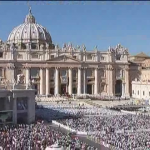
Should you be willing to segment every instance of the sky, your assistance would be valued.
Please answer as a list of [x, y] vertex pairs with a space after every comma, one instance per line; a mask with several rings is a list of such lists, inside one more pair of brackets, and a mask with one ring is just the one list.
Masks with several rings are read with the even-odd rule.
[[[67, 43], [71, 42], [74, 46], [79, 45], [85, 45], [88, 50], [93, 50], [96, 45], [100, 51], [104, 51], [108, 49], [109, 46], [114, 47], [118, 44], [120, 44], [124, 47], [128, 48], [130, 54], [134, 54], [144, 52], [150, 56], [150, 2], [129, 2], [125, 1], [121, 2], [108, 2], [104, 1], [86, 2], [71, 1], [61, 2], [62, 1], [52, 2], [47, 1], [41, 2], [36, 1], [34, 2], [29, 2], [29, 4], [32, 8], [32, 13], [35, 17], [37, 23], [45, 27], [49, 32], [52, 38], [53, 43], [58, 45], [62, 48], [63, 43]], [[5, 2], [0, 1], [0, 38], [4, 41], [6, 41], [10, 32], [14, 29], [13, 28], [23, 23], [25, 18], [28, 13], [29, 8], [26, 1], [20, 2], [7, 1]]]

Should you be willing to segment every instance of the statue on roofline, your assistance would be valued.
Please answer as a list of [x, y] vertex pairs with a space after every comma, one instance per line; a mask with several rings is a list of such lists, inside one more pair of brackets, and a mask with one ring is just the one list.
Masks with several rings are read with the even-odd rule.
[[82, 47], [84, 52], [86, 52], [86, 48], [84, 44], [83, 47]]
[[16, 48], [15, 49], [15, 44], [13, 42], [10, 46], [10, 50], [12, 54], [15, 52]]
[[97, 44], [94, 49], [96, 52], [98, 51], [97, 46]]
[[66, 43], [64, 43], [62, 47], [62, 50], [65, 51], [67, 47]]
[[59, 45], [57, 43], [55, 46], [55, 49], [59, 49]]

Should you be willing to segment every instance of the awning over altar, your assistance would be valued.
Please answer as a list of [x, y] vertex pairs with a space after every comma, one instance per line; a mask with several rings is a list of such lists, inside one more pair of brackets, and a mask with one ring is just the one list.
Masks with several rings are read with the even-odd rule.
[[45, 149], [46, 150], [63, 150], [65, 149], [57, 144], [54, 144], [50, 146]]

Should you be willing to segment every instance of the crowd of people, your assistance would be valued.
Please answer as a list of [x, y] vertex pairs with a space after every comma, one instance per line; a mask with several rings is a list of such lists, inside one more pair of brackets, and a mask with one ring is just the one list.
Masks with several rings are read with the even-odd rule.
[[2, 149], [9, 150], [45, 150], [45, 148], [50, 146], [54, 144], [56, 144], [60, 146], [62, 150], [99, 150], [79, 140], [75, 135], [67, 134], [62, 133], [59, 129], [53, 129], [50, 125], [42, 123], [36, 123], [38, 124], [24, 125], [26, 124], [18, 125], [4, 126], [0, 128], [0, 146], [4, 148]]
[[106, 116], [102, 115], [103, 116], [88, 116], [76, 119], [70, 119], [60, 120], [61, 123], [75, 130], [87, 132], [88, 135], [91, 135], [92, 138], [103, 141], [110, 145], [112, 145], [123, 150], [139, 148], [150, 148], [150, 117], [146, 115], [141, 115], [123, 114], [119, 112], [118, 111], [118, 115], [108, 115], [105, 112]]
[[123, 98], [119, 96], [106, 96], [98, 94], [97, 95], [85, 94], [78, 95], [74, 94], [70, 95], [66, 94], [62, 95], [58, 94], [57, 96], [50, 95], [47, 97], [44, 96], [46, 95], [42, 95], [36, 96], [36, 101], [41, 102], [39, 101], [44, 102], [44, 101], [46, 102], [57, 101], [62, 100], [77, 99], [89, 99], [94, 100], [109, 101], [113, 101], [120, 100], [118, 101], [123, 100], [128, 100], [130, 99], [126, 97], [124, 98]]
[[128, 100], [130, 99], [126, 97], [124, 98], [123, 98], [119, 96], [109, 96], [97, 94], [98, 95], [84, 94], [80, 94], [82, 95], [77, 95], [76, 98], [79, 99], [87, 99], [88, 98], [92, 100], [101, 100], [105, 101], [116, 100]]
[[63, 117], [67, 117], [71, 116], [73, 117], [90, 116], [88, 115], [93, 116], [103, 115], [105, 116], [106, 114], [113, 115], [118, 115], [118, 112], [110, 111], [112, 110], [107, 110], [102, 108], [98, 108], [95, 106], [91, 106], [84, 103], [79, 103], [67, 101], [63, 101], [61, 102], [51, 102], [50, 104], [44, 103], [39, 103], [38, 108], [37, 106], [36, 112], [37, 116], [38, 116], [45, 119], [50, 120], [48, 121], [55, 119], [55, 120], [65, 118]]
[[[115, 146], [116, 149], [122, 149], [122, 150], [139, 148], [143, 149], [146, 148], [150, 148], [150, 118], [148, 115], [130, 114], [126, 114], [120, 111], [116, 111], [112, 109], [106, 108], [98, 108], [95, 106], [83, 105], [85, 104], [71, 103], [66, 101], [64, 102], [51, 103], [51, 105], [46, 105], [48, 104], [42, 105], [43, 107], [49, 109], [47, 110], [51, 110], [50, 114], [48, 114], [44, 113], [50, 117], [50, 115], [54, 116], [55, 112], [60, 113], [61, 117], [63, 113], [67, 116], [68, 115], [76, 116], [80, 115], [80, 117], [75, 118], [71, 118], [65, 119], [59, 117], [55, 120], [59, 119], [59, 122], [77, 131], [87, 132], [88, 136], [89, 136], [97, 141], [103, 141], [110, 145]], [[127, 106], [131, 106], [128, 104], [124, 105]], [[42, 110], [40, 108], [39, 111], [41, 111]], [[45, 114], [43, 113], [45, 112], [41, 113], [39, 114]]]
[[[150, 148], [150, 116], [146, 115], [132, 114], [126, 114], [120, 111], [116, 111], [108, 108], [99, 107], [89, 105], [83, 102], [82, 103], [71, 101], [59, 101], [50, 103], [44, 102], [38, 102], [36, 106], [36, 116], [40, 117], [48, 121], [56, 120], [60, 123], [65, 125], [77, 131], [87, 132], [88, 136], [93, 139], [99, 142], [102, 141], [106, 142], [107, 144], [115, 147], [115, 149], [127, 150], [137, 149], [141, 150], [145, 149]], [[25, 125], [11, 126], [7, 126], [0, 128], [0, 146], [4, 147], [4, 149], [20, 149], [18, 150], [25, 149], [37, 149], [41, 150], [55, 143], [56, 143], [66, 150], [72, 150], [76, 149], [85, 150], [95, 150], [95, 148], [90, 146], [85, 143], [80, 141], [77, 137], [69, 135], [64, 135], [60, 130], [56, 130], [49, 125], [42, 123], [37, 123], [39, 124]]]

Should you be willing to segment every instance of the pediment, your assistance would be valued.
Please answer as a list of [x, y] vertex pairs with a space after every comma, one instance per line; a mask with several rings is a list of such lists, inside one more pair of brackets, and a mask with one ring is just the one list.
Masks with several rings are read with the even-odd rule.
[[74, 58], [71, 56], [66, 55], [62, 55], [48, 60], [46, 61], [50, 62], [71, 62], [69, 63], [74, 62], [78, 63], [82, 62], [78, 59]]

